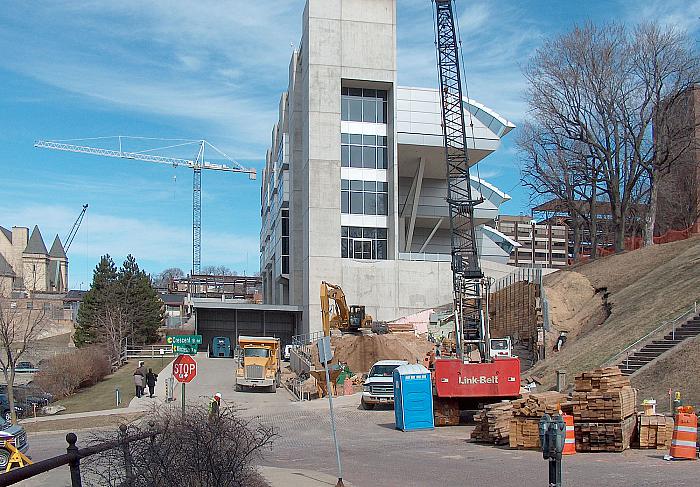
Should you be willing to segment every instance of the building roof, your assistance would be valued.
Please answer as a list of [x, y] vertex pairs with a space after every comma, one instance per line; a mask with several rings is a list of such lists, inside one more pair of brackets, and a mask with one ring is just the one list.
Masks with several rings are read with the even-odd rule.
[[0, 276], [6, 276], [15, 277], [16, 275], [12, 267], [2, 255], [1, 253], [0, 255]]
[[80, 302], [88, 291], [84, 290], [69, 290], [63, 298], [64, 303], [65, 302]]
[[160, 296], [161, 300], [167, 305], [176, 306], [183, 305], [185, 297], [184, 295], [165, 293], [161, 293]]
[[0, 227], [0, 232], [2, 232], [8, 240], [8, 241], [12, 242], [12, 232], [9, 230], [1, 226]]
[[26, 248], [25, 247], [24, 253], [33, 254], [42, 254], [46, 255], [48, 252], [44, 243], [43, 238], [37, 225], [35, 225]]
[[56, 235], [50, 251], [49, 252], [50, 257], [60, 258], [67, 259], [66, 253], [58, 235]]

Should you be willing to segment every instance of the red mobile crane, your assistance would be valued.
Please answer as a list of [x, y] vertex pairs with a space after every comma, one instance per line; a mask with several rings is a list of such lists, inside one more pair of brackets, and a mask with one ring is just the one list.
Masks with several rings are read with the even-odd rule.
[[484, 277], [478, 258], [473, 216], [475, 206], [483, 201], [472, 197], [470, 182], [466, 124], [464, 113], [458, 42], [452, 0], [435, 0], [436, 37], [447, 175], [447, 197], [450, 219], [455, 331], [457, 357], [440, 357], [434, 361], [435, 410], [439, 411], [446, 408], [471, 409], [480, 405], [520, 396], [520, 363], [518, 358], [491, 358], [488, 316], [488, 279]]

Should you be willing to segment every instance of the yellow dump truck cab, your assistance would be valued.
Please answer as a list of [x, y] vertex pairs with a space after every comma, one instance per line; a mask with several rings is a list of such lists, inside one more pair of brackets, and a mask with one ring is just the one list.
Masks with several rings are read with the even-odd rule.
[[265, 388], [270, 392], [275, 392], [280, 383], [281, 344], [279, 338], [267, 337], [238, 336], [238, 365], [236, 373], [236, 390], [240, 392], [244, 388]]

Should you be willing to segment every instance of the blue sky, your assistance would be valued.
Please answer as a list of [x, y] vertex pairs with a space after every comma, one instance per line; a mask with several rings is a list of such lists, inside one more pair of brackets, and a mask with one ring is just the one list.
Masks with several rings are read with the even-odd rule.
[[[98, 257], [109, 252], [118, 263], [131, 251], [146, 270], [153, 273], [174, 265], [189, 271], [191, 259], [191, 171], [153, 164], [34, 149], [34, 139], [63, 139], [117, 135], [132, 135], [209, 140], [246, 166], [262, 167], [281, 92], [287, 87], [288, 62], [293, 46], [298, 44], [304, 0], [160, 2], [76, 0], [69, 2], [6, 2], [0, 13], [0, 202], [0, 226], [40, 226], [48, 246], [56, 233], [65, 236], [84, 203], [91, 205], [86, 219], [69, 253], [71, 287], [86, 287]], [[589, 1], [585, 2], [515, 1], [457, 1], [470, 95], [519, 125], [528, 117], [520, 66], [545, 38], [586, 20], [632, 23], [653, 19], [685, 29], [696, 39], [700, 26], [700, 1]], [[240, 272], [258, 270], [259, 184], [243, 175], [205, 172], [203, 176], [203, 264], [227, 265]], [[430, 0], [398, 0], [398, 83], [408, 86], [436, 86], [436, 75]], [[514, 197], [503, 209], [507, 213], [529, 212], [528, 196], [520, 187], [514, 131], [509, 134], [500, 150], [480, 163], [480, 174]]]

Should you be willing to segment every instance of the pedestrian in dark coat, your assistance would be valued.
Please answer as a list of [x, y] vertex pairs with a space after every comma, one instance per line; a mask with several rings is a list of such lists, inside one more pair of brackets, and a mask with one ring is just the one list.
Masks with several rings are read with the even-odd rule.
[[149, 368], [148, 373], [147, 373], [145, 378], [149, 391], [149, 397], [152, 398], [154, 397], [154, 391], [158, 376], [157, 374], [153, 373], [152, 369]]
[[143, 396], [145, 385], [145, 379], [146, 373], [143, 361], [139, 361], [139, 367], [135, 370], [134, 374], [134, 382], [136, 390], [136, 397], [139, 398]]

